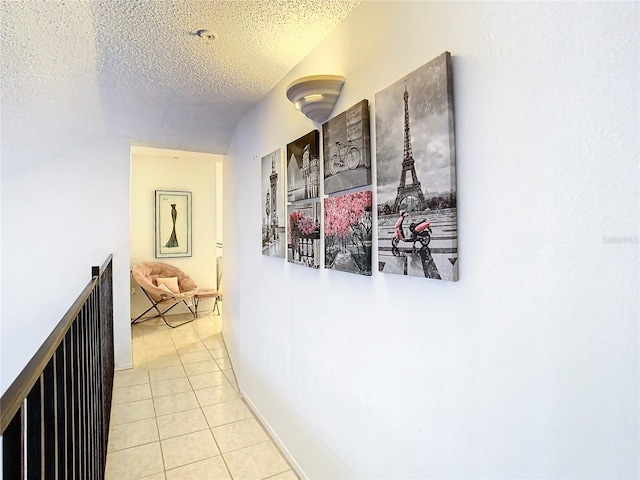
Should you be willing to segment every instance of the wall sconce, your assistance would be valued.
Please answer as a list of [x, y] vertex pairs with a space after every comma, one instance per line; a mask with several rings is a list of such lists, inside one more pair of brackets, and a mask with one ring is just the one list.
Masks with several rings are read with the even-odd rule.
[[287, 88], [286, 94], [288, 99], [294, 104], [296, 108], [313, 121], [319, 123], [323, 123], [329, 116], [334, 108], [344, 83], [344, 77], [336, 75], [315, 75], [301, 78], [291, 83]]

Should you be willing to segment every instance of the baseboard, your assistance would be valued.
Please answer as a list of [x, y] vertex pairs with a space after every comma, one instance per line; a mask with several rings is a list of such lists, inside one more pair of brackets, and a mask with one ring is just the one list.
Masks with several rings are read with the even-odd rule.
[[123, 364], [115, 365], [114, 366], [114, 371], [120, 371], [132, 369], [134, 368], [133, 363], [128, 363], [130, 364], [121, 365]]
[[308, 476], [304, 472], [300, 465], [296, 461], [268, 422], [264, 417], [256, 406], [243, 389], [238, 384], [238, 387], [242, 397], [255, 416], [258, 418], [286, 459], [300, 479], [301, 480], [308, 480]]

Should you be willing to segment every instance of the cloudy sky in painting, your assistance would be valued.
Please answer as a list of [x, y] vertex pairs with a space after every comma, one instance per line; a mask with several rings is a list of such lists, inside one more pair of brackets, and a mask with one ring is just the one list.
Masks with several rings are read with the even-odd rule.
[[[383, 90], [375, 95], [376, 154], [377, 164], [378, 204], [395, 200], [400, 179], [404, 149], [404, 95], [405, 85], [409, 95], [409, 111], [411, 142], [416, 172], [423, 191], [427, 197], [434, 192], [446, 192], [455, 188], [455, 155], [450, 148], [449, 118], [452, 114], [452, 107], [447, 104], [447, 79], [445, 53]], [[407, 174], [407, 184], [411, 183], [411, 176]]]
[[278, 175], [278, 188], [277, 193], [279, 226], [284, 226], [285, 218], [285, 211], [284, 207], [285, 203], [285, 198], [283, 164], [281, 149], [279, 149], [261, 158], [262, 160], [262, 206], [261, 208], [262, 216], [265, 217], [265, 211], [266, 193], [271, 191], [271, 187], [270, 178], [272, 170], [272, 161], [274, 161], [275, 170]]

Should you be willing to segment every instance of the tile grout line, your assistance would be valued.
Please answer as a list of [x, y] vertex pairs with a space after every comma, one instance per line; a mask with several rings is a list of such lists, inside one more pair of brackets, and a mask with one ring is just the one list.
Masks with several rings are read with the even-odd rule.
[[[201, 326], [205, 328], [196, 329], [196, 324], [189, 324], [190, 331], [185, 337], [189, 338], [194, 332], [197, 337], [185, 342], [181, 339], [180, 344], [176, 343], [176, 335], [172, 335], [170, 330], [164, 335], [163, 330], [155, 329], [149, 325], [141, 326], [141, 335], [134, 338], [142, 338], [135, 347], [136, 357], [140, 357], [144, 354], [144, 365], [137, 366], [134, 362], [133, 368], [140, 368], [146, 372], [146, 382], [150, 392], [157, 437], [162, 459], [162, 474], [166, 477], [166, 472], [220, 456], [224, 464], [229, 477], [234, 480], [225, 456], [260, 444], [272, 444], [285, 461], [286, 469], [263, 478], [266, 480], [290, 471], [297, 477], [297, 475], [255, 413], [249, 406], [240, 391], [231, 360], [229, 356], [224, 337], [220, 329], [211, 318], [206, 323]], [[167, 470], [163, 446], [163, 440], [173, 439], [199, 432], [208, 430], [214, 441], [219, 453], [209, 457], [184, 464]], [[197, 395], [196, 391], [223, 386], [232, 386], [236, 397], [205, 406], [211, 407], [239, 400], [250, 414], [249, 418], [227, 421], [219, 425], [212, 426]], [[223, 453], [214, 432], [214, 428], [226, 426], [245, 421], [250, 419], [254, 420], [266, 436], [266, 440], [242, 447]], [[160, 439], [159, 417], [198, 409], [205, 420], [207, 428], [186, 433], [165, 439]], [[176, 355], [184, 377], [152, 382], [150, 370], [154, 370], [153, 359], [149, 359], [147, 354], [150, 349], [169, 350], [169, 346], [173, 348], [172, 352]], [[183, 394], [181, 393], [190, 393], [195, 397], [198, 407], [168, 413], [159, 416], [156, 404], [156, 399]], [[171, 393], [166, 395], [156, 396], [151, 384], [165, 381], [178, 380], [186, 377], [189, 391], [180, 393]], [[195, 342], [200, 343], [204, 346], [204, 350], [186, 351], [184, 355], [201, 352], [207, 352], [209, 359], [185, 364], [179, 349], [187, 347]], [[209, 375], [220, 372], [223, 384], [207, 386], [199, 389], [195, 389], [190, 377], [200, 375]], [[218, 372], [205, 372], [201, 374], [188, 375], [186, 366], [210, 361], [213, 360], [213, 364], [218, 368]], [[221, 344], [211, 349], [212, 343], [205, 343], [206, 338], [220, 336]], [[219, 358], [214, 358], [212, 350], [223, 353]], [[160, 339], [164, 336], [169, 336], [172, 342]], [[157, 442], [149, 442], [130, 447], [132, 448]], [[164, 368], [169, 368], [173, 365], [167, 366], [157, 366], [157, 369]], [[229, 368], [223, 369], [220, 362], [224, 363]], [[134, 420], [121, 424], [123, 425], [140, 420]], [[213, 328], [213, 332], [208, 328], [210, 324]], [[132, 403], [138, 400], [131, 401], [123, 404]], [[159, 336], [154, 335], [160, 332]]]
[[[221, 449], [217, 439], [213, 431], [213, 427], [210, 426], [209, 430], [210, 430], [212, 436], [217, 447], [223, 462], [231, 480], [234, 480], [230, 469], [228, 465], [225, 457]], [[207, 418], [205, 415], [205, 419], [207, 419]], [[203, 414], [204, 416], [204, 412], [203, 410]], [[208, 424], [208, 420], [207, 420], [207, 424]]]
[[[203, 407], [198, 399], [188, 374], [187, 376], [191, 389], [191, 390], [199, 404], [199, 408], [207, 424], [209, 431], [218, 450], [220, 456], [224, 464], [226, 470], [229, 475], [229, 477], [233, 480], [233, 477], [230, 470], [219, 444], [215, 436], [212, 428], [209, 422], [207, 417], [204, 412]], [[211, 354], [206, 344], [205, 345], [202, 338], [197, 331], [199, 340], [205, 347], [207, 353], [211, 358], [213, 360], [215, 365], [219, 368], [219, 366]], [[182, 357], [178, 353], [180, 359], [182, 363]], [[166, 470], [165, 472], [165, 478], [166, 476]]]
[[[190, 392], [194, 395], [198, 404], [198, 407], [191, 410], [199, 410], [205, 420], [208, 428], [207, 429], [212, 437], [221, 458], [230, 477], [233, 478], [218, 443], [212, 430], [198, 398], [196, 394], [188, 374], [185, 368], [185, 364], [182, 357], [178, 351], [178, 346], [173, 335], [170, 336], [177, 356], [190, 388]], [[162, 453], [164, 470], [163, 472], [166, 480], [166, 473], [169, 471], [166, 466], [166, 462], [164, 458], [164, 449], [162, 449], [162, 440], [160, 440], [160, 444]], [[199, 460], [175, 467], [175, 469], [183, 467], [187, 465], [191, 465], [210, 458], [215, 458], [216, 454], [203, 460]], [[205, 350], [217, 366], [220, 367], [211, 355], [205, 344]], [[168, 438], [178, 438], [181, 436], [188, 435], [196, 432], [190, 432], [185, 434]], [[197, 330], [198, 342], [202, 342], [202, 338]], [[158, 417], [156, 414], [156, 425], [159, 433]], [[205, 431], [204, 430], [196, 430], [198, 431]], [[154, 409], [155, 407], [155, 400], [154, 402]]]
[[146, 342], [144, 341], [146, 336], [144, 329], [143, 330], [143, 347], [145, 355], [145, 364], [147, 375], [149, 382], [149, 390], [151, 393], [151, 400], [155, 423], [157, 436], [158, 436], [158, 448], [159, 446], [162, 462], [162, 472], [163, 476], [166, 480], [166, 467], [164, 455], [164, 451], [162, 445], [160, 437], [160, 431], [158, 423], [158, 417], [155, 404], [155, 397], [151, 385], [151, 376], [150, 372], [148, 359], [146, 353]]

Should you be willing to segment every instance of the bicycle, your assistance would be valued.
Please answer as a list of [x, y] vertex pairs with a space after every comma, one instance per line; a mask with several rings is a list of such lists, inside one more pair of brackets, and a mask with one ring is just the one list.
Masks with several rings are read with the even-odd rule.
[[361, 157], [360, 149], [349, 140], [346, 145], [342, 146], [340, 141], [336, 142], [337, 150], [330, 158], [329, 165], [329, 171], [331, 175], [336, 175], [342, 168], [343, 170], [345, 166], [352, 170], [358, 167], [360, 163]]

